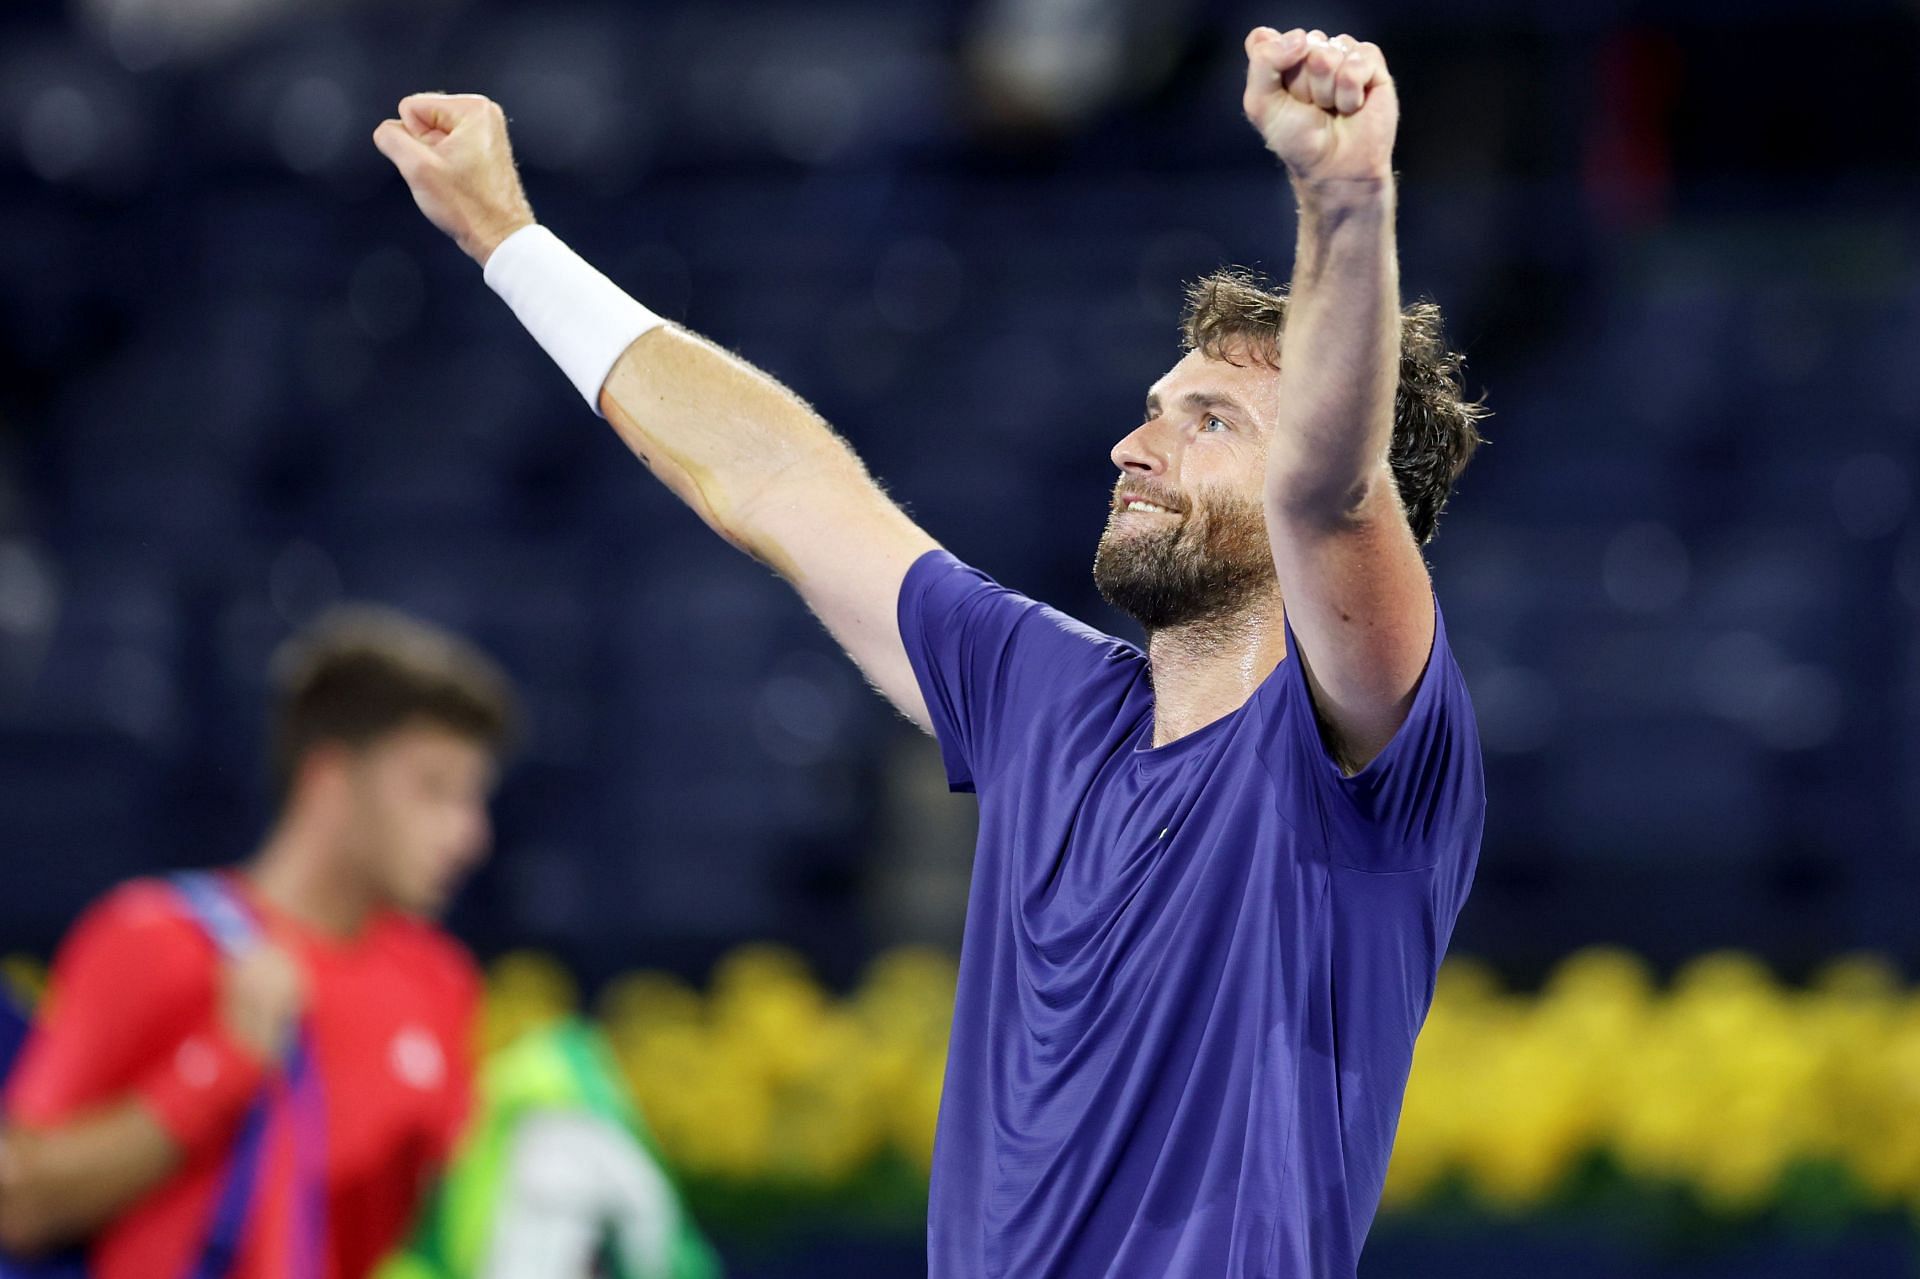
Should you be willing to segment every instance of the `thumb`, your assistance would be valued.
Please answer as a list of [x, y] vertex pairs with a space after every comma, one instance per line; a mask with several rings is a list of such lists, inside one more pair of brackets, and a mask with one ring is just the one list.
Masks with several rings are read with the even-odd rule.
[[373, 141], [378, 150], [389, 159], [404, 177], [435, 158], [431, 148], [411, 134], [400, 119], [390, 118], [383, 121], [373, 132]]

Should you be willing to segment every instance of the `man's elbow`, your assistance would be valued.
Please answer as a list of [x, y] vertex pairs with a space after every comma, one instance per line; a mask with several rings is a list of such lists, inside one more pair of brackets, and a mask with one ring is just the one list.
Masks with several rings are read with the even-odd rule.
[[1385, 468], [1360, 468], [1319, 464], [1270, 468], [1266, 486], [1266, 502], [1269, 518], [1289, 527], [1324, 532], [1335, 532], [1351, 528], [1365, 520], [1384, 494], [1392, 495], [1391, 473]]

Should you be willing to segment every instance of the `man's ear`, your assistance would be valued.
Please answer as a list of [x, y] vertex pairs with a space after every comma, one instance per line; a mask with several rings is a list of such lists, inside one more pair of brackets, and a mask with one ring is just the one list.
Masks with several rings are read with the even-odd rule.
[[343, 742], [323, 741], [310, 746], [296, 766], [288, 798], [290, 807], [300, 807], [335, 796], [346, 786], [357, 752]]

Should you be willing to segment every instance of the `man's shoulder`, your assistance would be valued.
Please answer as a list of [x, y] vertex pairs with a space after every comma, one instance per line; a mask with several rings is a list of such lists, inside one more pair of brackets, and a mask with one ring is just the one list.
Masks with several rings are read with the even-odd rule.
[[921, 557], [910, 570], [902, 598], [914, 597], [923, 603], [939, 602], [949, 608], [971, 604], [956, 620], [963, 625], [994, 621], [1006, 627], [1031, 627], [1036, 634], [1059, 637], [1115, 661], [1144, 661], [1144, 653], [1135, 645], [1087, 623], [1069, 611], [1005, 585], [983, 571], [943, 550], [936, 549]]
[[164, 878], [141, 878], [117, 885], [87, 907], [64, 938], [57, 953], [42, 1014], [65, 1007], [66, 1015], [124, 1017], [129, 999], [139, 1004], [142, 1014], [163, 1021], [185, 1013], [210, 996], [217, 975], [217, 951]]
[[172, 884], [162, 877], [150, 876], [125, 881], [106, 892], [85, 909], [69, 934], [69, 944], [95, 945], [138, 944], [151, 961], [212, 960], [213, 949]]

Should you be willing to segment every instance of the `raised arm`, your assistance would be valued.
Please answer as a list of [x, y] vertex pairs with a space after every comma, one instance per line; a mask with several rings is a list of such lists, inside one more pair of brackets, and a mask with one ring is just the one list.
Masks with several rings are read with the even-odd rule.
[[[647, 327], [621, 349], [620, 344], [651, 319], [561, 246], [538, 232], [514, 168], [504, 116], [496, 104], [475, 95], [421, 94], [402, 100], [399, 117], [381, 123], [373, 139], [404, 177], [424, 214], [475, 259], [630, 447], [661, 481], [722, 536], [784, 576], [883, 694], [924, 728], [930, 721], [898, 631], [896, 607], [906, 569], [936, 543], [884, 494], [852, 451], [805, 402], [749, 363], [674, 325]], [[592, 347], [612, 340], [616, 348], [597, 360]], [[543, 333], [542, 311], [558, 325]]]
[[1378, 47], [1342, 36], [1261, 28], [1249, 34], [1245, 112], [1288, 169], [1299, 206], [1298, 244], [1280, 355], [1279, 403], [1266, 480], [1266, 512], [1278, 580], [1319, 711], [1331, 729], [1341, 761], [1355, 771], [1383, 750], [1405, 719], [1432, 646], [1435, 615], [1429, 578], [1388, 464], [1400, 354], [1400, 304], [1394, 230], [1395, 186], [1390, 160], [1399, 111], [1394, 87]]

